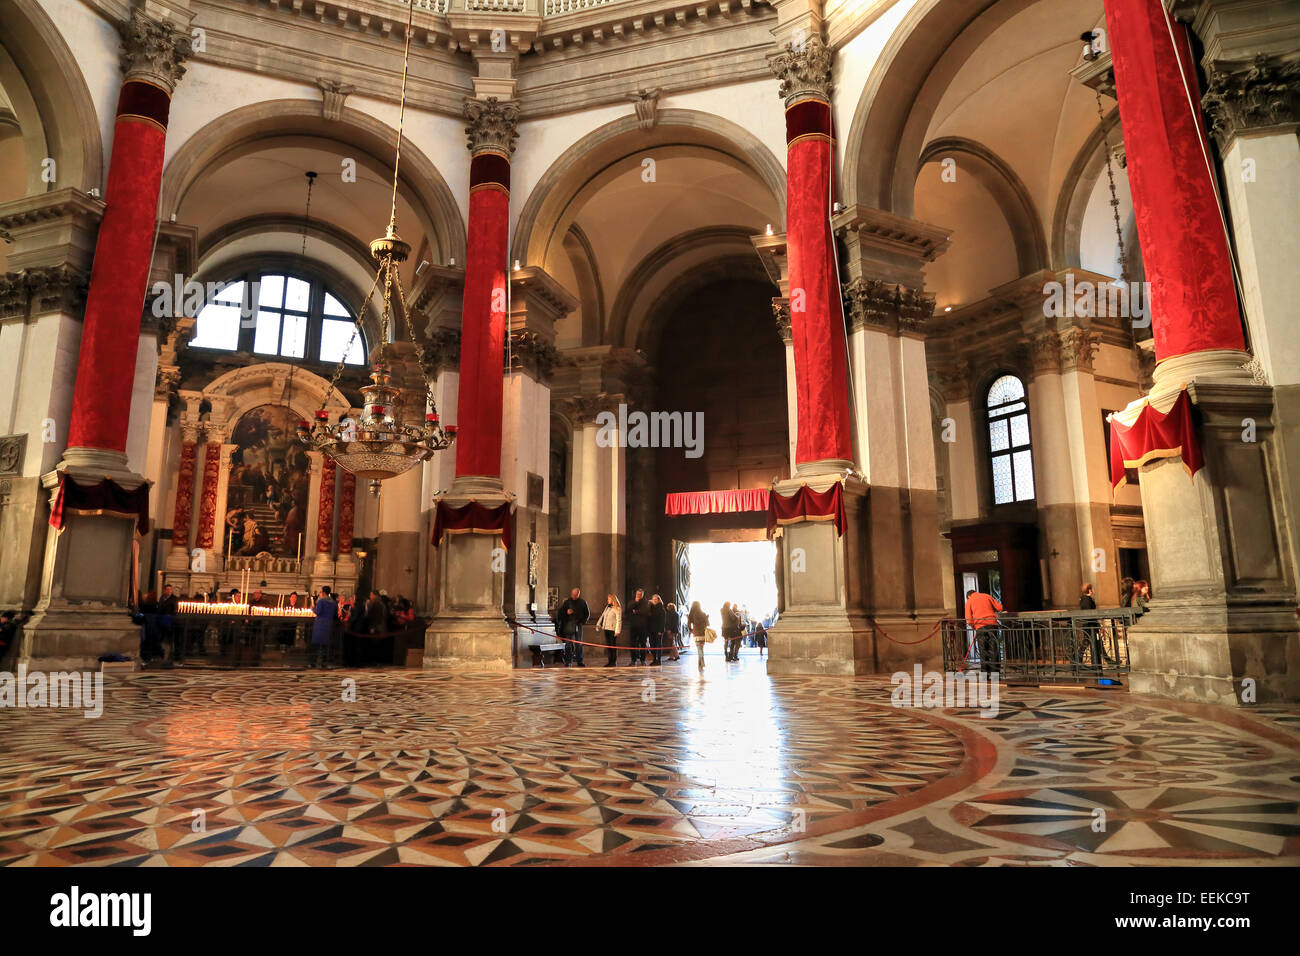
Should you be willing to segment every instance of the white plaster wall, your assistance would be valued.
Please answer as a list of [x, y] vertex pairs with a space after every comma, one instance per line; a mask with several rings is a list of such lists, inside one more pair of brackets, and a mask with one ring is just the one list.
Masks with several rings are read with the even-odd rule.
[[113, 137], [113, 127], [122, 80], [120, 64], [120, 38], [115, 25], [80, 0], [37, 0], [61, 33], [76, 59], [89, 90], [98, 117], [104, 151], [104, 170], [106, 176]]
[[542, 512], [549, 512], [550, 389], [521, 373], [513, 373], [504, 378], [503, 434], [501, 472], [505, 489], [514, 493], [520, 506], [527, 503], [527, 476], [529, 472], [543, 476]]
[[[885, 46], [896, 31], [902, 19], [912, 8], [918, 0], [900, 0], [836, 53], [832, 75], [834, 87], [832, 110], [837, 135], [837, 164], [842, 171], [848, 134], [871, 72]], [[780, 152], [784, 160], [784, 111], [777, 110], [782, 124]]]
[[[66, 446], [73, 391], [77, 367], [81, 329], [81, 323], [59, 312], [38, 317], [27, 326], [26, 352], [23, 362], [23, 376], [14, 407], [12, 431], [29, 433], [22, 475], [35, 476], [52, 470]], [[54, 429], [53, 442], [42, 442], [44, 420], [52, 418]]]

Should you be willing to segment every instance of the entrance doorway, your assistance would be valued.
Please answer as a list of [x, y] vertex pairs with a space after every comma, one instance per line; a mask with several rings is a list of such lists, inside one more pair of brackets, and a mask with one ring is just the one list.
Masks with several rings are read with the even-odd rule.
[[[724, 652], [721, 636], [721, 607], [725, 601], [740, 606], [753, 626], [761, 621], [769, 629], [775, 621], [778, 604], [776, 576], [777, 543], [767, 540], [731, 542], [674, 542], [674, 552], [677, 556], [676, 597], [683, 619], [694, 601], [698, 601], [721, 639], [705, 648], [706, 654], [722, 656]], [[741, 652], [757, 655], [758, 650], [750, 650], [752, 643], [748, 638], [742, 645]]]

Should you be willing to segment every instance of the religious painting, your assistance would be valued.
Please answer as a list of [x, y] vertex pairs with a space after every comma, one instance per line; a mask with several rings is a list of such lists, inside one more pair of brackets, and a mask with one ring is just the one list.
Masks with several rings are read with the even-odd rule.
[[297, 439], [297, 415], [287, 406], [263, 405], [250, 410], [237, 423], [230, 439], [236, 447], [231, 456], [226, 527], [228, 554], [254, 555], [264, 552], [282, 556], [301, 556], [303, 548], [311, 478], [311, 465], [306, 450]]

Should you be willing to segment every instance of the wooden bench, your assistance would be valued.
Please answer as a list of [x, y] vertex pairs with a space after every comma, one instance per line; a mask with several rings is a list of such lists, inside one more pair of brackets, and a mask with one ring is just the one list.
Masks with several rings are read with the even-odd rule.
[[548, 653], [554, 653], [562, 656], [566, 645], [562, 642], [554, 642], [550, 643], [534, 643], [527, 645], [533, 656], [533, 666], [543, 668], [546, 666], [545, 655]]

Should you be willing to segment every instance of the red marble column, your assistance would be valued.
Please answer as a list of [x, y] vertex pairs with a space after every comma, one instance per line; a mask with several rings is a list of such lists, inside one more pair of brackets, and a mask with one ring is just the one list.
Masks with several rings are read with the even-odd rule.
[[458, 436], [456, 448], [456, 476], [500, 477], [501, 466], [504, 347], [507, 317], [507, 276], [510, 158], [513, 152], [518, 111], [514, 105], [492, 98], [466, 101], [471, 156], [469, 214], [458, 389]]
[[188, 551], [196, 470], [197, 445], [194, 438], [187, 436], [182, 446], [178, 471], [176, 493], [172, 527], [172, 546]]
[[798, 50], [791, 48], [773, 60], [773, 68], [782, 81], [781, 92], [786, 104], [787, 165], [787, 214], [786, 235], [791, 321], [795, 367], [797, 423], [796, 464], [853, 459], [844, 325], [836, 267], [835, 247], [829, 223], [833, 148], [833, 133], [829, 98], [831, 53], [815, 35]]
[[1244, 350], [1245, 345], [1226, 237], [1211, 175], [1203, 153], [1204, 137], [1194, 65], [1183, 25], [1168, 20], [1161, 0], [1105, 0], [1105, 10], [1137, 229], [1148, 279], [1155, 351], [1158, 360], [1211, 349]]
[[356, 478], [353, 474], [344, 471], [340, 497], [338, 550], [340, 554], [350, 554], [353, 548]]
[[168, 24], [158, 24], [135, 10], [122, 29], [125, 79], [119, 95], [105, 196], [105, 212], [99, 230], [85, 310], [67, 447], [125, 452], [129, 423], [139, 334], [157, 222], [157, 208], [172, 90], [185, 69], [180, 64], [189, 51], [189, 39]]
[[199, 548], [210, 549], [214, 546], [215, 520], [221, 458], [221, 440], [208, 440], [206, 447], [200, 505], [199, 525], [195, 546]]
[[333, 542], [336, 465], [332, 458], [324, 455], [321, 473], [317, 529], [317, 553], [327, 554], [331, 552]]

